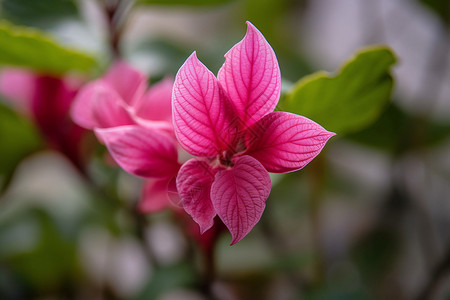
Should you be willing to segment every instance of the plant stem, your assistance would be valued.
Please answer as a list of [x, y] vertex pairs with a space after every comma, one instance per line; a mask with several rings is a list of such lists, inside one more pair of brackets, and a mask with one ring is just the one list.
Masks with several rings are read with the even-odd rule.
[[312, 237], [313, 250], [316, 257], [314, 271], [314, 278], [313, 283], [318, 284], [324, 280], [325, 274], [325, 256], [321, 241], [321, 230], [320, 213], [322, 202], [322, 190], [324, 182], [325, 168], [324, 153], [316, 158], [310, 166], [311, 193], [309, 201]]
[[445, 254], [440, 262], [435, 266], [427, 283], [419, 294], [416, 300], [422, 300], [433, 299], [434, 294], [436, 290], [439, 286], [442, 281], [445, 277], [450, 271], [450, 245]]
[[115, 59], [119, 58], [122, 56], [120, 47], [120, 43], [125, 22], [126, 6], [125, 8], [126, 1], [120, 0], [104, 0], [103, 5], [105, 15], [106, 19], [109, 37], [109, 42], [112, 54]]
[[215, 254], [214, 247], [212, 247], [210, 251], [205, 252], [204, 259], [204, 269], [202, 285], [202, 289], [205, 295], [207, 295], [210, 299], [214, 299], [212, 291], [212, 285], [214, 282], [216, 274], [215, 263]]
[[156, 268], [160, 267], [160, 265], [152, 250], [149, 246], [145, 235], [145, 230], [147, 226], [147, 220], [144, 214], [142, 214], [138, 209], [136, 204], [132, 209], [132, 214], [134, 218], [135, 222], [136, 230], [136, 234], [138, 238], [144, 252], [147, 260], [152, 266]]

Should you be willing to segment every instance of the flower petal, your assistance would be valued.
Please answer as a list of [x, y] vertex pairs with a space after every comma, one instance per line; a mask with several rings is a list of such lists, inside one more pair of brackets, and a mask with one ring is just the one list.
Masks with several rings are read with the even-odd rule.
[[83, 87], [77, 95], [73, 103], [71, 111], [71, 116], [75, 123], [82, 127], [89, 129], [114, 127], [116, 126], [133, 124], [134, 123], [125, 107], [125, 104], [116, 92], [101, 80], [97, 80]]
[[236, 243], [246, 236], [260, 219], [265, 207], [265, 202], [270, 193], [271, 186], [271, 182], [269, 174], [257, 160], [249, 156], [245, 155], [236, 159], [235, 164], [231, 169], [219, 171], [216, 175], [211, 188], [211, 199], [216, 212], [232, 234], [232, 240], [231, 245]]
[[250, 155], [260, 161], [269, 172], [280, 173], [284, 173], [298, 170], [302, 168], [318, 155], [330, 137], [336, 134], [327, 131], [318, 124], [302, 116], [285, 112], [273, 112], [264, 117], [246, 131], [246, 141], [250, 148], [244, 153]]
[[105, 143], [114, 160], [126, 171], [134, 175], [144, 177], [172, 177], [177, 173], [179, 166], [177, 159], [177, 150], [174, 141], [167, 135], [156, 130], [145, 128], [135, 125], [123, 126], [106, 129], [96, 129], [95, 132]]
[[172, 122], [172, 111], [171, 102], [173, 83], [173, 79], [167, 78], [152, 86], [144, 96], [136, 100], [133, 106], [134, 111], [137, 116], [143, 119], [155, 121], [165, 121]]
[[177, 189], [182, 200], [184, 209], [199, 225], [201, 233], [203, 233], [213, 226], [216, 213], [211, 202], [210, 193], [211, 189], [211, 185], [214, 179], [215, 172], [206, 161], [204, 161], [197, 159], [191, 159], [182, 165], [177, 178]]
[[234, 105], [241, 120], [246, 126], [250, 126], [268, 113], [272, 112], [276, 106], [280, 95], [281, 83], [280, 71], [277, 59], [275, 53], [262, 34], [251, 23], [247, 21], [247, 32], [245, 37], [225, 54], [225, 62], [218, 73], [218, 80], [227, 93], [230, 99]]
[[28, 113], [30, 109], [31, 103], [35, 89], [35, 81], [36, 75], [28, 71], [23, 70], [14, 68], [7, 68], [2, 70], [0, 74], [0, 93], [13, 103], [18, 106], [18, 108]]
[[170, 206], [171, 203], [169, 195], [169, 184], [172, 178], [168, 177], [169, 178], [157, 179], [149, 179], [145, 180], [142, 191], [141, 199], [138, 205], [140, 212], [145, 213], [151, 213], [160, 211]]
[[117, 61], [108, 71], [102, 79], [108, 84], [118, 93], [125, 103], [132, 105], [136, 99], [142, 97], [145, 92], [147, 84], [147, 80], [145, 75], [138, 71], [129, 64], [123, 61]]
[[101, 88], [101, 85], [99, 89], [98, 87], [93, 95], [92, 110], [92, 115], [97, 124], [96, 124], [98, 128], [107, 128], [125, 125], [131, 125], [135, 123], [131, 117], [126, 106], [126, 105], [115, 91], [109, 88]]
[[197, 58], [195, 51], [186, 61], [177, 73], [174, 85], [172, 98], [173, 118], [175, 133], [180, 143], [186, 151], [196, 156], [207, 157], [211, 157], [228, 148], [235, 135], [234, 129], [230, 124], [231, 113], [229, 103], [215, 77]]

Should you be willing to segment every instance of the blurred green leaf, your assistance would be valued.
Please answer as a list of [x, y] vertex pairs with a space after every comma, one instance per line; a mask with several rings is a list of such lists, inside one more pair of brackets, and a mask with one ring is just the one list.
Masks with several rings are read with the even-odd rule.
[[341, 67], [341, 71], [337, 75], [332, 76], [322, 71], [303, 78], [295, 85], [290, 95], [287, 96], [286, 107], [293, 112], [308, 117], [322, 125], [328, 130], [341, 134], [358, 131], [375, 121], [390, 98], [393, 85], [393, 80], [390, 74], [390, 68], [397, 61], [391, 50], [385, 47], [371, 47], [362, 50], [352, 59]]
[[388, 107], [374, 123], [360, 131], [347, 135], [346, 138], [364, 145], [390, 152], [396, 152], [400, 145], [406, 144], [405, 140], [407, 137], [405, 134], [409, 128], [408, 116], [395, 105], [388, 105]]
[[138, 3], [145, 4], [165, 5], [184, 6], [208, 6], [224, 4], [230, 2], [235, 1], [233, 0], [139, 0]]
[[171, 265], [171, 266], [157, 268], [152, 275], [148, 283], [145, 287], [141, 294], [136, 297], [135, 300], [152, 300], [161, 299], [163, 294], [176, 288], [192, 286], [196, 281], [195, 272], [190, 264], [182, 263]]
[[18, 163], [26, 156], [40, 148], [41, 144], [41, 140], [37, 131], [29, 121], [18, 115], [11, 109], [0, 103], [0, 186], [0, 190], [4, 189], [9, 181]]
[[385, 279], [386, 274], [392, 269], [398, 257], [402, 252], [401, 240], [397, 232], [394, 232], [390, 227], [382, 227], [376, 228], [358, 240], [351, 251], [352, 256], [363, 278], [371, 284], [376, 284]]
[[0, 64], [13, 65], [29, 68], [43, 73], [60, 74], [71, 70], [88, 71], [92, 69], [96, 64], [95, 59], [87, 54], [59, 45], [48, 36], [41, 32], [30, 28], [17, 26], [2, 22], [0, 25]]
[[25, 220], [31, 220], [35, 221], [38, 237], [37, 241], [33, 247], [29, 249], [25, 249], [2, 258], [6, 263], [7, 266], [19, 274], [21, 278], [25, 279], [35, 290], [48, 291], [53, 291], [62, 287], [68, 282], [75, 282], [75, 280], [80, 274], [81, 270], [78, 263], [75, 240], [65, 236], [61, 232], [54, 221], [48, 213], [40, 208], [34, 208], [27, 211], [15, 221], [22, 222]]
[[47, 28], [53, 26], [57, 23], [64, 20], [78, 18], [78, 9], [74, 0], [38, 0], [40, 1], [32, 0], [1, 0], [1, 17], [14, 23], [28, 26], [32, 26], [40, 28]]
[[438, 123], [430, 120], [426, 121], [415, 118], [402, 110], [396, 105], [392, 104], [385, 110], [377, 121], [361, 131], [349, 134], [346, 138], [367, 146], [396, 154], [401, 154], [404, 150], [413, 148], [417, 146], [424, 146], [431, 147], [437, 145], [441, 142], [445, 141], [450, 135], [450, 124]]
[[320, 300], [324, 299], [331, 300], [371, 300], [375, 299], [369, 292], [368, 290], [361, 287], [354, 287], [346, 289], [342, 287], [335, 285], [331, 285], [333, 286], [328, 286], [320, 287], [314, 290], [315, 291], [308, 292], [299, 299], [312, 300]]
[[446, 0], [419, 0], [419, 2], [420, 2], [427, 6], [437, 14], [444, 22], [447, 26], [450, 26], [450, 1]]

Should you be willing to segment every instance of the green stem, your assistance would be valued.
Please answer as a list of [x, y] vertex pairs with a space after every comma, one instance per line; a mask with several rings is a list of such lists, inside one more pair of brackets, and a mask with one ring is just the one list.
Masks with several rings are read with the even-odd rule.
[[323, 282], [325, 275], [325, 256], [321, 241], [321, 227], [320, 212], [322, 204], [322, 194], [325, 177], [325, 157], [323, 153], [321, 155], [315, 158], [310, 167], [310, 176], [311, 194], [309, 200], [312, 240], [313, 250], [315, 254], [314, 278], [313, 282], [316, 284]]
[[450, 246], [440, 262], [435, 266], [427, 283], [419, 294], [416, 300], [422, 300], [433, 299], [436, 290], [442, 282], [445, 277], [450, 271]]

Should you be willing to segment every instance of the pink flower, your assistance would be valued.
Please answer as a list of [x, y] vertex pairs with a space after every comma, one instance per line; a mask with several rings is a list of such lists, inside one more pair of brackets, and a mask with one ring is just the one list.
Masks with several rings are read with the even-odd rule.
[[83, 166], [81, 156], [81, 140], [85, 131], [81, 128], [72, 122], [69, 116], [70, 105], [78, 91], [79, 83], [68, 78], [63, 78], [47, 75], [41, 75], [35, 74], [30, 71], [17, 69], [4, 69], [0, 76], [0, 93], [7, 97], [17, 109], [23, 112], [30, 117], [39, 129], [49, 146], [65, 155], [79, 170], [83, 171]]
[[199, 225], [202, 233], [213, 226], [217, 214], [232, 234], [232, 245], [238, 242], [248, 234], [262, 216], [271, 187], [271, 181], [268, 172], [285, 173], [301, 169], [320, 152], [329, 138], [334, 135], [307, 118], [286, 112], [273, 112], [280, 97], [280, 71], [275, 54], [263, 35], [248, 21], [247, 35], [225, 55], [226, 60], [218, 73], [217, 79], [197, 58], [195, 52], [191, 55], [177, 73], [173, 89], [172, 102], [174, 128], [176, 136], [181, 146], [188, 152], [196, 157], [183, 164], [176, 179], [177, 188], [185, 209]]
[[76, 99], [72, 108], [72, 117], [76, 123], [85, 128], [94, 130], [100, 141], [105, 144], [115, 161], [126, 171], [134, 175], [146, 178], [143, 188], [139, 209], [143, 212], [152, 212], [160, 210], [168, 206], [171, 202], [169, 197], [175, 193], [175, 178], [180, 166], [177, 160], [177, 143], [173, 133], [171, 117], [171, 94], [173, 83], [172, 79], [166, 79], [154, 85], [146, 92], [147, 80], [145, 76], [124, 62], [117, 62], [103, 77], [88, 84], [80, 92]]
[[154, 85], [146, 92], [147, 80], [146, 76], [133, 68], [122, 60], [115, 63], [107, 73], [103, 77], [88, 84], [81, 90], [74, 103], [71, 111], [73, 120], [81, 126], [88, 129], [103, 128], [109, 128], [126, 125], [144, 124], [153, 127], [162, 127], [170, 132], [171, 128], [171, 107], [170, 100], [172, 87], [173, 83], [171, 79], [166, 79]]

